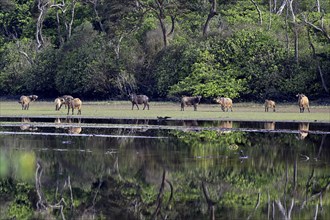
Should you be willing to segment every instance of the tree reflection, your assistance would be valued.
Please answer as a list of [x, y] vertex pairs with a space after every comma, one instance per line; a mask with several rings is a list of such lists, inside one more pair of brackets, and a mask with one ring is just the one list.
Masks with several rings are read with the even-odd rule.
[[[280, 218], [289, 219], [297, 218], [308, 219], [319, 217], [326, 219], [330, 216], [328, 209], [330, 180], [328, 162], [330, 154], [329, 149], [325, 147], [329, 140], [326, 135], [311, 135], [303, 143], [292, 134], [232, 132], [204, 131], [171, 131], [167, 139], [130, 139], [130, 141], [121, 141], [125, 138], [75, 137], [36, 137], [26, 136], [23, 141], [13, 136], [6, 136], [0, 140], [1, 146], [24, 146], [24, 150], [28, 149], [35, 153], [35, 160], [33, 168], [35, 175], [35, 182], [32, 188], [18, 188], [22, 181], [12, 175], [13, 182], [7, 183], [11, 172], [2, 172], [0, 184], [0, 195], [6, 198], [11, 207], [15, 207], [22, 201], [15, 198], [26, 197], [35, 209], [30, 208], [32, 217], [65, 219], [76, 218], [141, 219], [207, 219], [276, 219]], [[7, 167], [15, 167], [14, 156], [19, 152], [10, 147], [2, 147], [0, 156], [5, 155], [6, 160], [1, 159], [0, 164], [8, 163]], [[238, 153], [241, 149], [248, 155], [248, 159], [241, 164]], [[70, 138], [71, 143], [68, 147], [62, 143], [64, 138]], [[316, 160], [301, 160], [299, 155], [305, 155]], [[7, 215], [11, 218], [15, 218], [15, 214]], [[17, 217], [19, 211], [15, 208]], [[45, 145], [50, 147], [43, 149]]]

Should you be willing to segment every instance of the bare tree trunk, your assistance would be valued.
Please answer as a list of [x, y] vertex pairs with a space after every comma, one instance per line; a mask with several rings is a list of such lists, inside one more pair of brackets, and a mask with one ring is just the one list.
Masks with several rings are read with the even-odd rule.
[[272, 14], [272, 0], [269, 0], [269, 21], [268, 30], [272, 29], [271, 28], [271, 24]]
[[209, 30], [209, 24], [211, 20], [214, 16], [218, 14], [216, 10], [216, 0], [210, 0], [211, 6], [210, 11], [209, 13], [203, 29], [203, 36], [207, 36], [207, 34]]
[[324, 77], [320, 63], [319, 59], [317, 58], [315, 48], [312, 42], [312, 41], [309, 30], [307, 30], [309, 43], [312, 50], [312, 57], [316, 60], [317, 64], [317, 68], [320, 76], [323, 89], [327, 92], [325, 93], [329, 93], [329, 90], [325, 80]]
[[286, 8], [286, 15], [285, 19], [286, 35], [286, 52], [288, 57], [289, 55], [289, 48], [290, 50], [289, 46], [290, 48], [289, 41], [289, 33], [288, 35], [289, 28], [288, 21], [288, 17], [289, 11], [288, 13], [288, 8]]
[[297, 157], [295, 157], [294, 164], [293, 180], [293, 191], [296, 191], [297, 187]]
[[[105, 31], [104, 27], [99, 16], [99, 14], [97, 10], [98, 2], [100, 0], [88, 0], [88, 2], [89, 2], [93, 5], [93, 9], [95, 14], [96, 19], [100, 27], [102, 32], [106, 32]], [[136, 1], [136, 4], [138, 4], [138, 1]], [[136, 6], [139, 7], [139, 5]]]
[[175, 18], [172, 14], [171, 19], [171, 29], [169, 33], [166, 35], [169, 36], [174, 33], [175, 22]]
[[307, 20], [306, 16], [303, 14], [302, 14], [304, 21], [304, 23], [313, 28], [313, 29], [318, 31], [322, 33], [328, 40], [329, 42], [330, 40], [330, 36], [325, 28], [324, 29], [323, 22], [323, 14], [321, 18], [320, 17], [321, 22], [321, 26], [320, 27], [315, 25]]
[[208, 189], [203, 180], [202, 182], [202, 187], [203, 193], [208, 205], [208, 209], [210, 213], [210, 218], [211, 220], [215, 220], [215, 206], [216, 202], [211, 199], [209, 193]]
[[323, 88], [328, 94], [329, 92], [329, 90], [326, 84], [323, 74], [320, 64], [319, 62], [318, 65], [318, 69], [320, 76]]
[[72, 27], [74, 19], [75, 13], [76, 0], [73, 0], [72, 2], [71, 15], [71, 19], [68, 25], [68, 31], [67, 29], [68, 33], [68, 39], [72, 38], [71, 37], [72, 31]]
[[273, 12], [276, 12], [277, 6], [277, 0], [274, 0], [273, 8]]
[[321, 13], [319, 12], [321, 12], [320, 8], [320, 4], [319, 0], [316, 0], [316, 4], [317, 12]]
[[293, 5], [292, 7], [293, 0], [288, 0], [290, 12], [291, 12], [293, 26], [294, 36], [294, 47], [295, 51], [294, 58], [295, 56], [295, 61], [298, 65], [299, 61], [299, 53], [298, 49], [299, 51], [298, 36], [298, 24], [297, 26], [295, 15], [293, 9]]
[[259, 24], [262, 25], [262, 13], [256, 2], [254, 0], [250, 0], [254, 5], [255, 6], [258, 13], [259, 19]]
[[40, 13], [37, 20], [36, 31], [36, 37], [37, 45], [37, 49], [39, 49], [43, 46], [44, 42], [42, 34], [42, 28], [45, 15], [48, 9], [49, 1], [47, 0], [38, 0], [38, 2], [37, 6]]
[[63, 39], [61, 30], [60, 23], [59, 11], [57, 10], [56, 14], [57, 26], [57, 32], [59, 43], [60, 48], [64, 43], [64, 39]]
[[279, 9], [276, 14], [279, 15], [281, 15], [284, 8], [285, 8], [287, 1], [288, 0], [283, 0], [283, 1]]

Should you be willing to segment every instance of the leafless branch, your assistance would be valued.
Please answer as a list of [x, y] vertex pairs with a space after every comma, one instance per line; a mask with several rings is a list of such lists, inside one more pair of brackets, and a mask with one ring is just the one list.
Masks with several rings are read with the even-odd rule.
[[[323, 25], [320, 26], [322, 27], [317, 26], [311, 22], [307, 20], [307, 19], [306, 15], [302, 14], [303, 19], [304, 23], [308, 25], [317, 31], [321, 32], [330, 42], [330, 36], [327, 32], [323, 27]], [[320, 20], [322, 21], [323, 16], [322, 18], [321, 16]]]
[[262, 25], [262, 13], [256, 2], [254, 0], [250, 0], [254, 5], [255, 6], [258, 13], [259, 19], [259, 24]]

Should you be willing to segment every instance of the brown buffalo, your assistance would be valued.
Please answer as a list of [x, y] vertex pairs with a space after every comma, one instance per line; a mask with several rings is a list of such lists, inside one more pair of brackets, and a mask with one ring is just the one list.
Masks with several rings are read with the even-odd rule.
[[297, 94], [296, 97], [298, 97], [298, 104], [300, 109], [300, 113], [303, 113], [306, 107], [308, 110], [308, 112], [310, 112], [309, 105], [309, 101], [308, 97], [303, 94]]
[[265, 102], [265, 112], [268, 112], [269, 108], [272, 108], [274, 113], [276, 111], [275, 108], [276, 103], [274, 101], [266, 99]]
[[194, 106], [194, 111], [197, 111], [197, 105], [199, 104], [202, 97], [203, 96], [197, 96], [191, 97], [183, 96], [181, 100], [181, 111], [184, 111], [184, 107], [187, 106]]
[[78, 110], [77, 115], [81, 115], [81, 113], [82, 101], [78, 98], [70, 99], [72, 98], [68, 98], [67, 97], [66, 102], [68, 106], [68, 113], [67, 113], [68, 115], [71, 108], [72, 110], [72, 116], [74, 113], [74, 109], [77, 109]]
[[37, 95], [36, 95], [32, 95], [28, 96], [22, 96], [20, 97], [20, 101], [17, 103], [20, 103], [22, 106], [22, 110], [28, 110], [29, 108], [30, 101], [31, 102], [35, 101], [38, 97]]
[[138, 110], [139, 110], [139, 106], [137, 105], [141, 104], [144, 104], [143, 111], [147, 106], [149, 111], [149, 106], [148, 101], [149, 103], [149, 98], [145, 95], [137, 95], [133, 93], [131, 93], [130, 95], [129, 93], [130, 100], [132, 103], [132, 111], [134, 107], [134, 105], [136, 105]]
[[224, 111], [227, 109], [227, 113], [230, 107], [231, 111], [233, 111], [232, 107], [233, 105], [232, 99], [223, 97], [218, 97], [214, 100], [219, 104], [220, 104], [221, 109]]

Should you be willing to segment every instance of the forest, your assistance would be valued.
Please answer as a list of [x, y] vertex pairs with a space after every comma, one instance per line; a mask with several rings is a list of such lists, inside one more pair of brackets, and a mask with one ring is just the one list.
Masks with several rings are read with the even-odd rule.
[[41, 99], [54, 98], [65, 93], [88, 100], [126, 99], [129, 93], [134, 92], [148, 95], [153, 100], [175, 100], [184, 95], [202, 95], [204, 100], [209, 101], [218, 96], [226, 96], [234, 99], [248, 101], [261, 101], [268, 98], [285, 102], [296, 100], [296, 93], [304, 93], [314, 100], [329, 98], [330, 76], [330, 2], [326, 0], [152, 0], [0, 0], [0, 97], [14, 97], [22, 95], [37, 94]]

